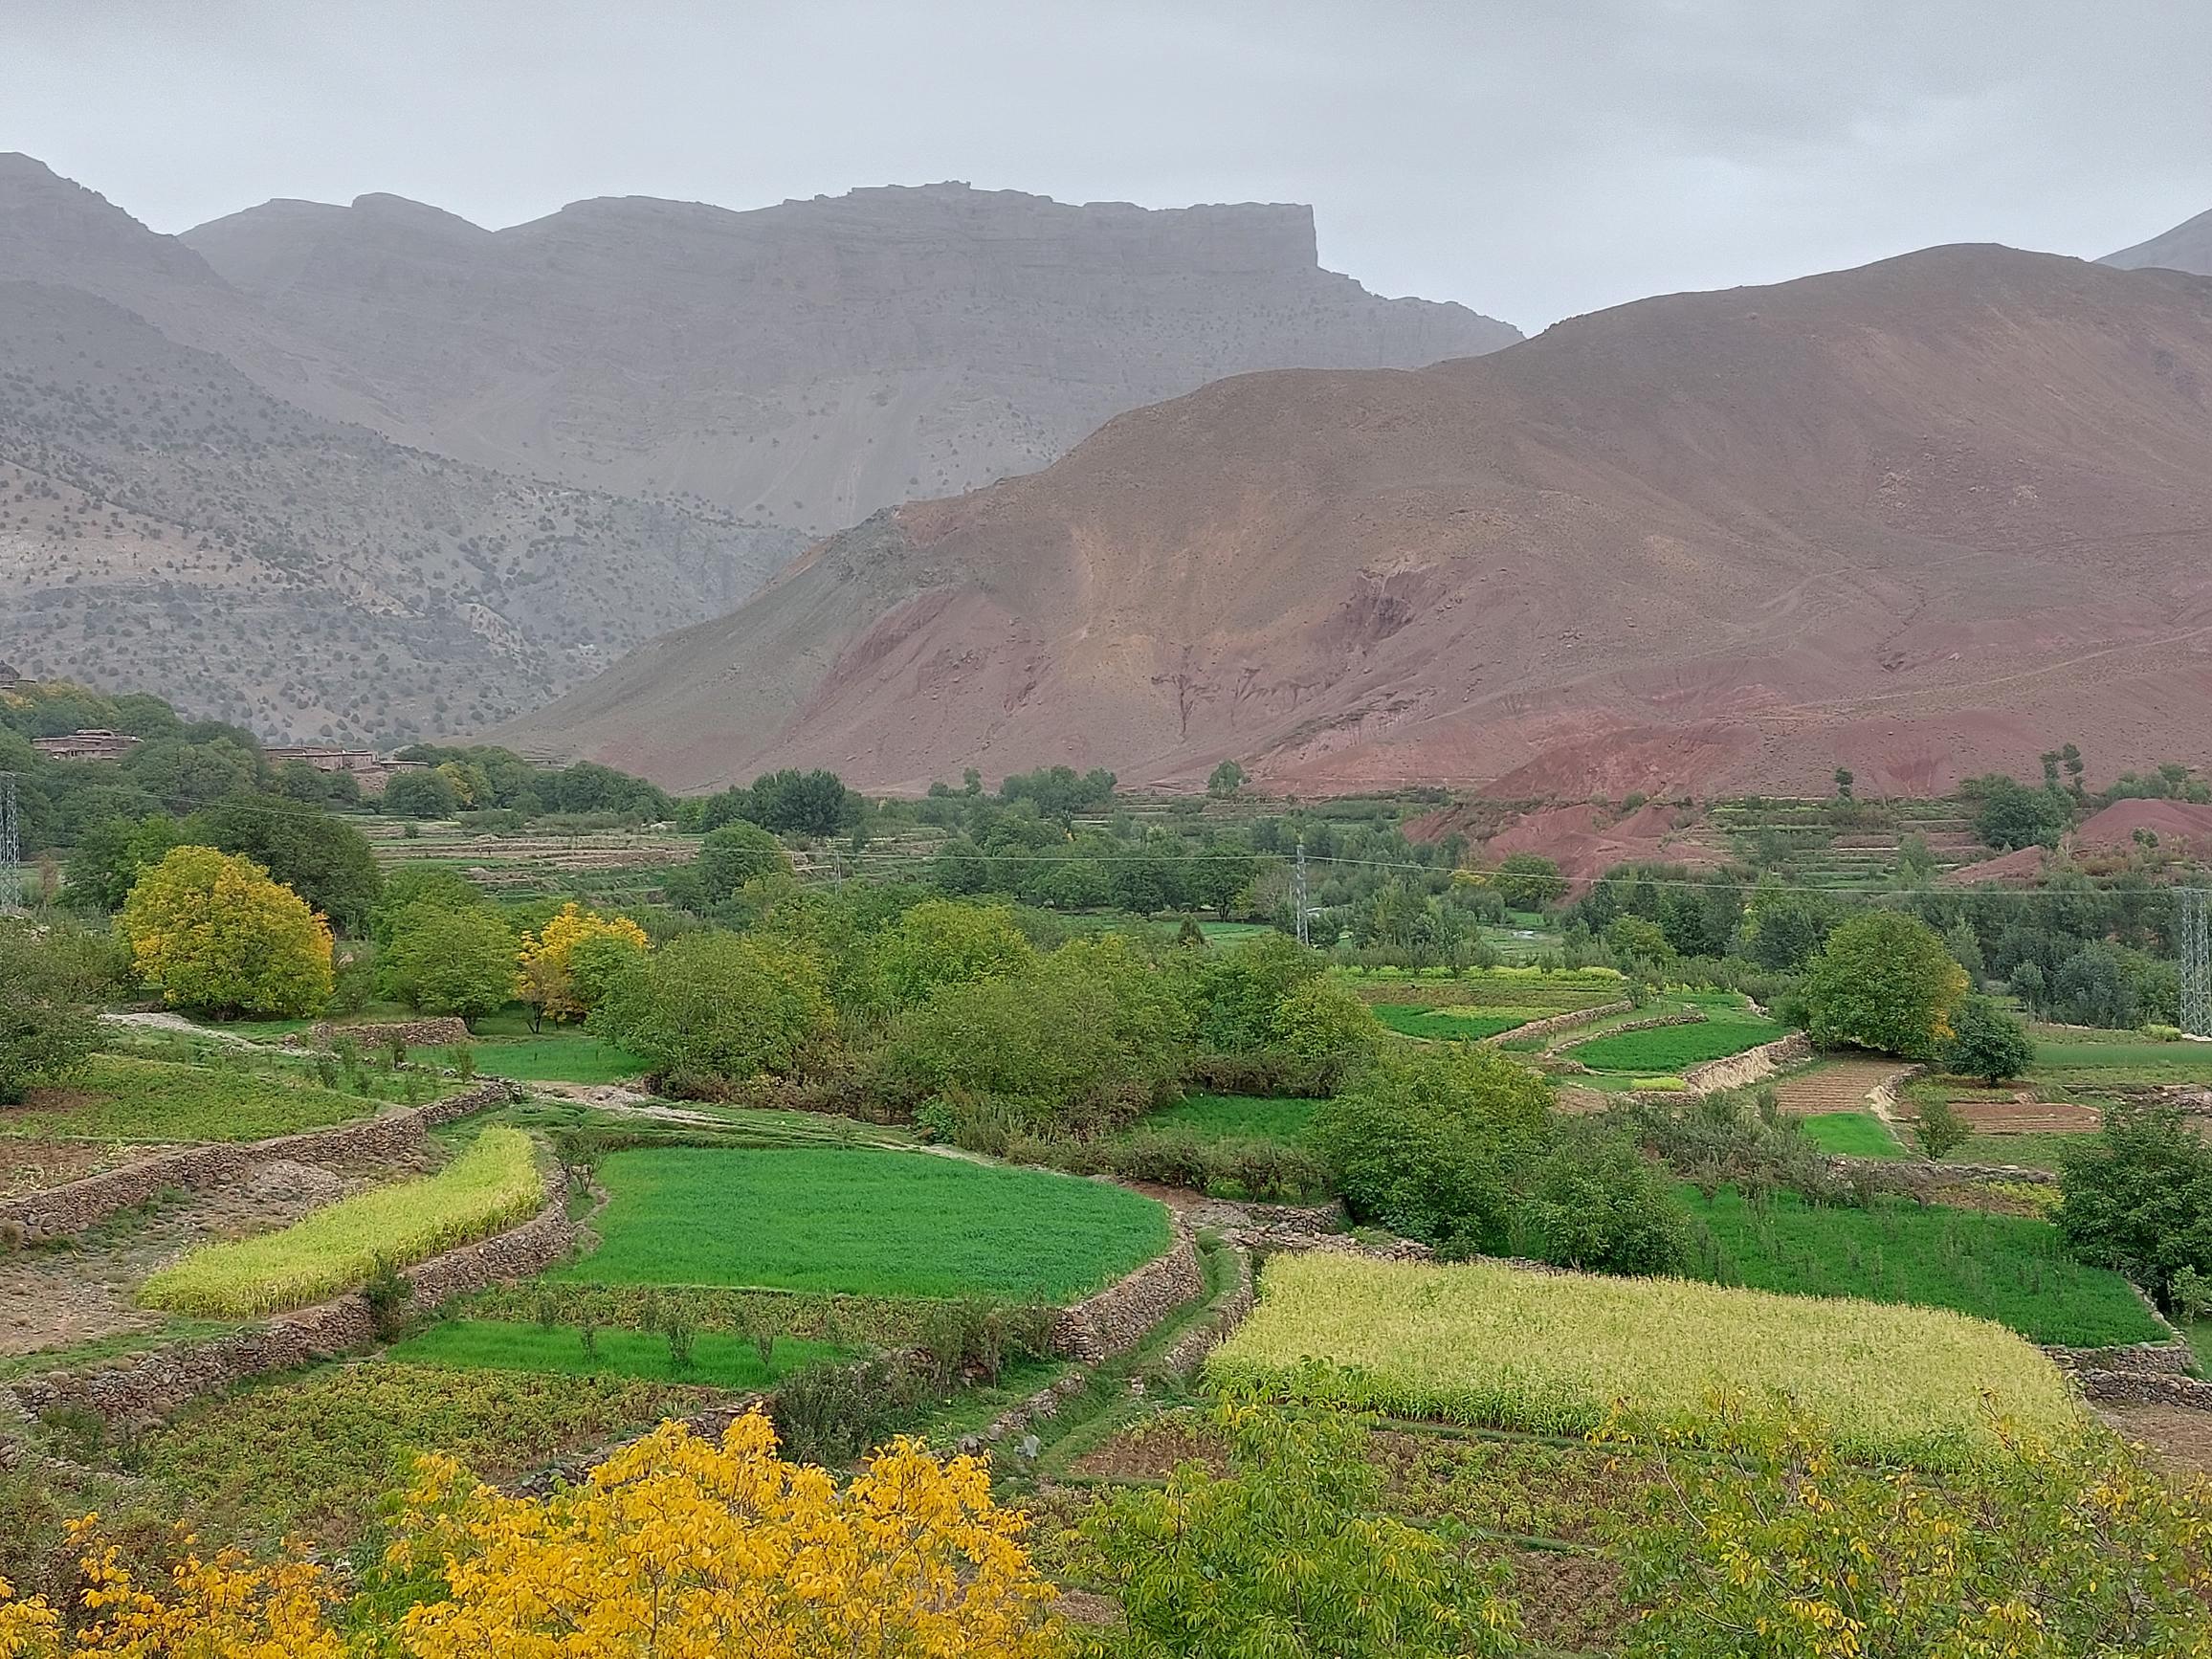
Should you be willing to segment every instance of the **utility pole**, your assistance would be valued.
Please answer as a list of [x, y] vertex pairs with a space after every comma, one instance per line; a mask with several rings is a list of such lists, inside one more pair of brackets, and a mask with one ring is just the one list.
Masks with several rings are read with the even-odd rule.
[[1294, 896], [1295, 936], [1297, 943], [1302, 946], [1310, 945], [1306, 860], [1304, 842], [1302, 834], [1297, 838], [1294, 873]]
[[16, 775], [11, 772], [0, 772], [0, 915], [13, 915], [21, 913], [24, 880], [20, 863], [20, 837]]
[[2184, 1032], [2196, 1036], [2212, 1036], [2212, 893], [2201, 887], [2184, 887], [2175, 890], [2179, 910], [2176, 943], [2181, 982], [2179, 1023]]

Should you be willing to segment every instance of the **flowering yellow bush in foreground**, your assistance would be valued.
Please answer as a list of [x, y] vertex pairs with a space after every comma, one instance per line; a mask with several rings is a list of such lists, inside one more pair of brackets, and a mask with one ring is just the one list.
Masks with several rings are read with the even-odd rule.
[[[414, 1591], [405, 1612], [341, 1634], [336, 1588], [321, 1567], [295, 1561], [261, 1567], [232, 1552], [206, 1562], [188, 1554], [161, 1597], [136, 1585], [85, 1522], [86, 1616], [71, 1653], [201, 1659], [343, 1659], [343, 1654], [401, 1654], [412, 1659], [1040, 1659], [1057, 1649], [1047, 1608], [1053, 1590], [1032, 1571], [1022, 1537], [1027, 1518], [992, 1503], [985, 1468], [974, 1459], [935, 1460], [917, 1442], [896, 1442], [843, 1488], [824, 1470], [783, 1462], [765, 1418], [740, 1418], [718, 1446], [671, 1424], [598, 1467], [584, 1486], [542, 1499], [508, 1498], [469, 1479], [452, 1459], [423, 1458], [386, 1563], [392, 1583]], [[59, 1659], [66, 1649], [57, 1612], [39, 1602], [11, 1602], [0, 1584], [0, 1659]]]

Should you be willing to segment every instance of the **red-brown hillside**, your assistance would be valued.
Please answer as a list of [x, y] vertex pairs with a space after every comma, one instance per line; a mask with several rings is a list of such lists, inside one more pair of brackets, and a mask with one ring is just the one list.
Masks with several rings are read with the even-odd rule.
[[825, 764], [880, 789], [1056, 762], [1111, 766], [1129, 781], [1190, 780], [1233, 757], [1266, 785], [1314, 791], [1439, 781], [1530, 799], [1822, 787], [1840, 763], [1871, 792], [1935, 791], [1994, 767], [2033, 774], [2040, 751], [2070, 739], [2116, 768], [2212, 754], [2212, 280], [1961, 246], [1771, 288], [1658, 299], [1572, 321], [1503, 352], [1415, 372], [1284, 372], [1239, 377], [1117, 418], [1054, 467], [962, 498], [898, 508], [823, 543], [733, 615], [661, 639], [504, 735], [630, 764], [675, 786], [707, 786], [785, 763]]

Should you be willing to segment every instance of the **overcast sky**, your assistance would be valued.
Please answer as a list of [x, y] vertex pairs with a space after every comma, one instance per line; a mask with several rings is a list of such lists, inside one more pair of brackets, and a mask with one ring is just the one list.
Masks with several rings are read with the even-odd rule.
[[747, 207], [862, 186], [957, 179], [1077, 200], [1313, 202], [1323, 260], [1381, 292], [1457, 299], [1527, 327], [1651, 293], [1774, 280], [1947, 241], [1987, 240], [2091, 256], [2142, 239], [2212, 206], [2212, 0], [0, 0], [0, 149], [24, 149], [167, 232], [279, 195], [335, 201], [386, 189], [502, 227], [595, 194], [652, 194]]

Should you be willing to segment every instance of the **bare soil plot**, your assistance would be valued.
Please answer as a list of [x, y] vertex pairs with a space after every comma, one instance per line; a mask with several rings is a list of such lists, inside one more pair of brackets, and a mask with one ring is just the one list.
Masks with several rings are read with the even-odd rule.
[[0, 1198], [14, 1197], [62, 1184], [112, 1168], [131, 1160], [166, 1149], [141, 1145], [123, 1146], [111, 1142], [0, 1137]]
[[[1993, 1098], [1983, 1095], [1953, 1101], [1957, 1114], [1979, 1134], [1995, 1136], [2035, 1134], [2093, 1133], [2102, 1126], [2102, 1113], [2095, 1107], [2081, 1103]], [[1905, 1122], [1917, 1120], [1918, 1104], [1911, 1098], [1901, 1102], [1897, 1115]]]
[[390, 1163], [336, 1170], [276, 1159], [233, 1186], [188, 1196], [177, 1205], [146, 1215], [121, 1217], [72, 1243], [0, 1255], [0, 1359], [10, 1359], [159, 1329], [168, 1316], [135, 1306], [134, 1292], [147, 1275], [206, 1243], [266, 1231], [294, 1223], [314, 1208], [411, 1171]]
[[1909, 1068], [1893, 1060], [1873, 1058], [1840, 1058], [1822, 1061], [1813, 1068], [1773, 1083], [1783, 1116], [1800, 1117], [1865, 1110], [1869, 1093], [1881, 1083], [1891, 1082]]
[[2094, 1410], [2125, 1439], [2148, 1446], [2169, 1468], [2212, 1475], [2212, 1412], [2164, 1405], [2099, 1403]]

